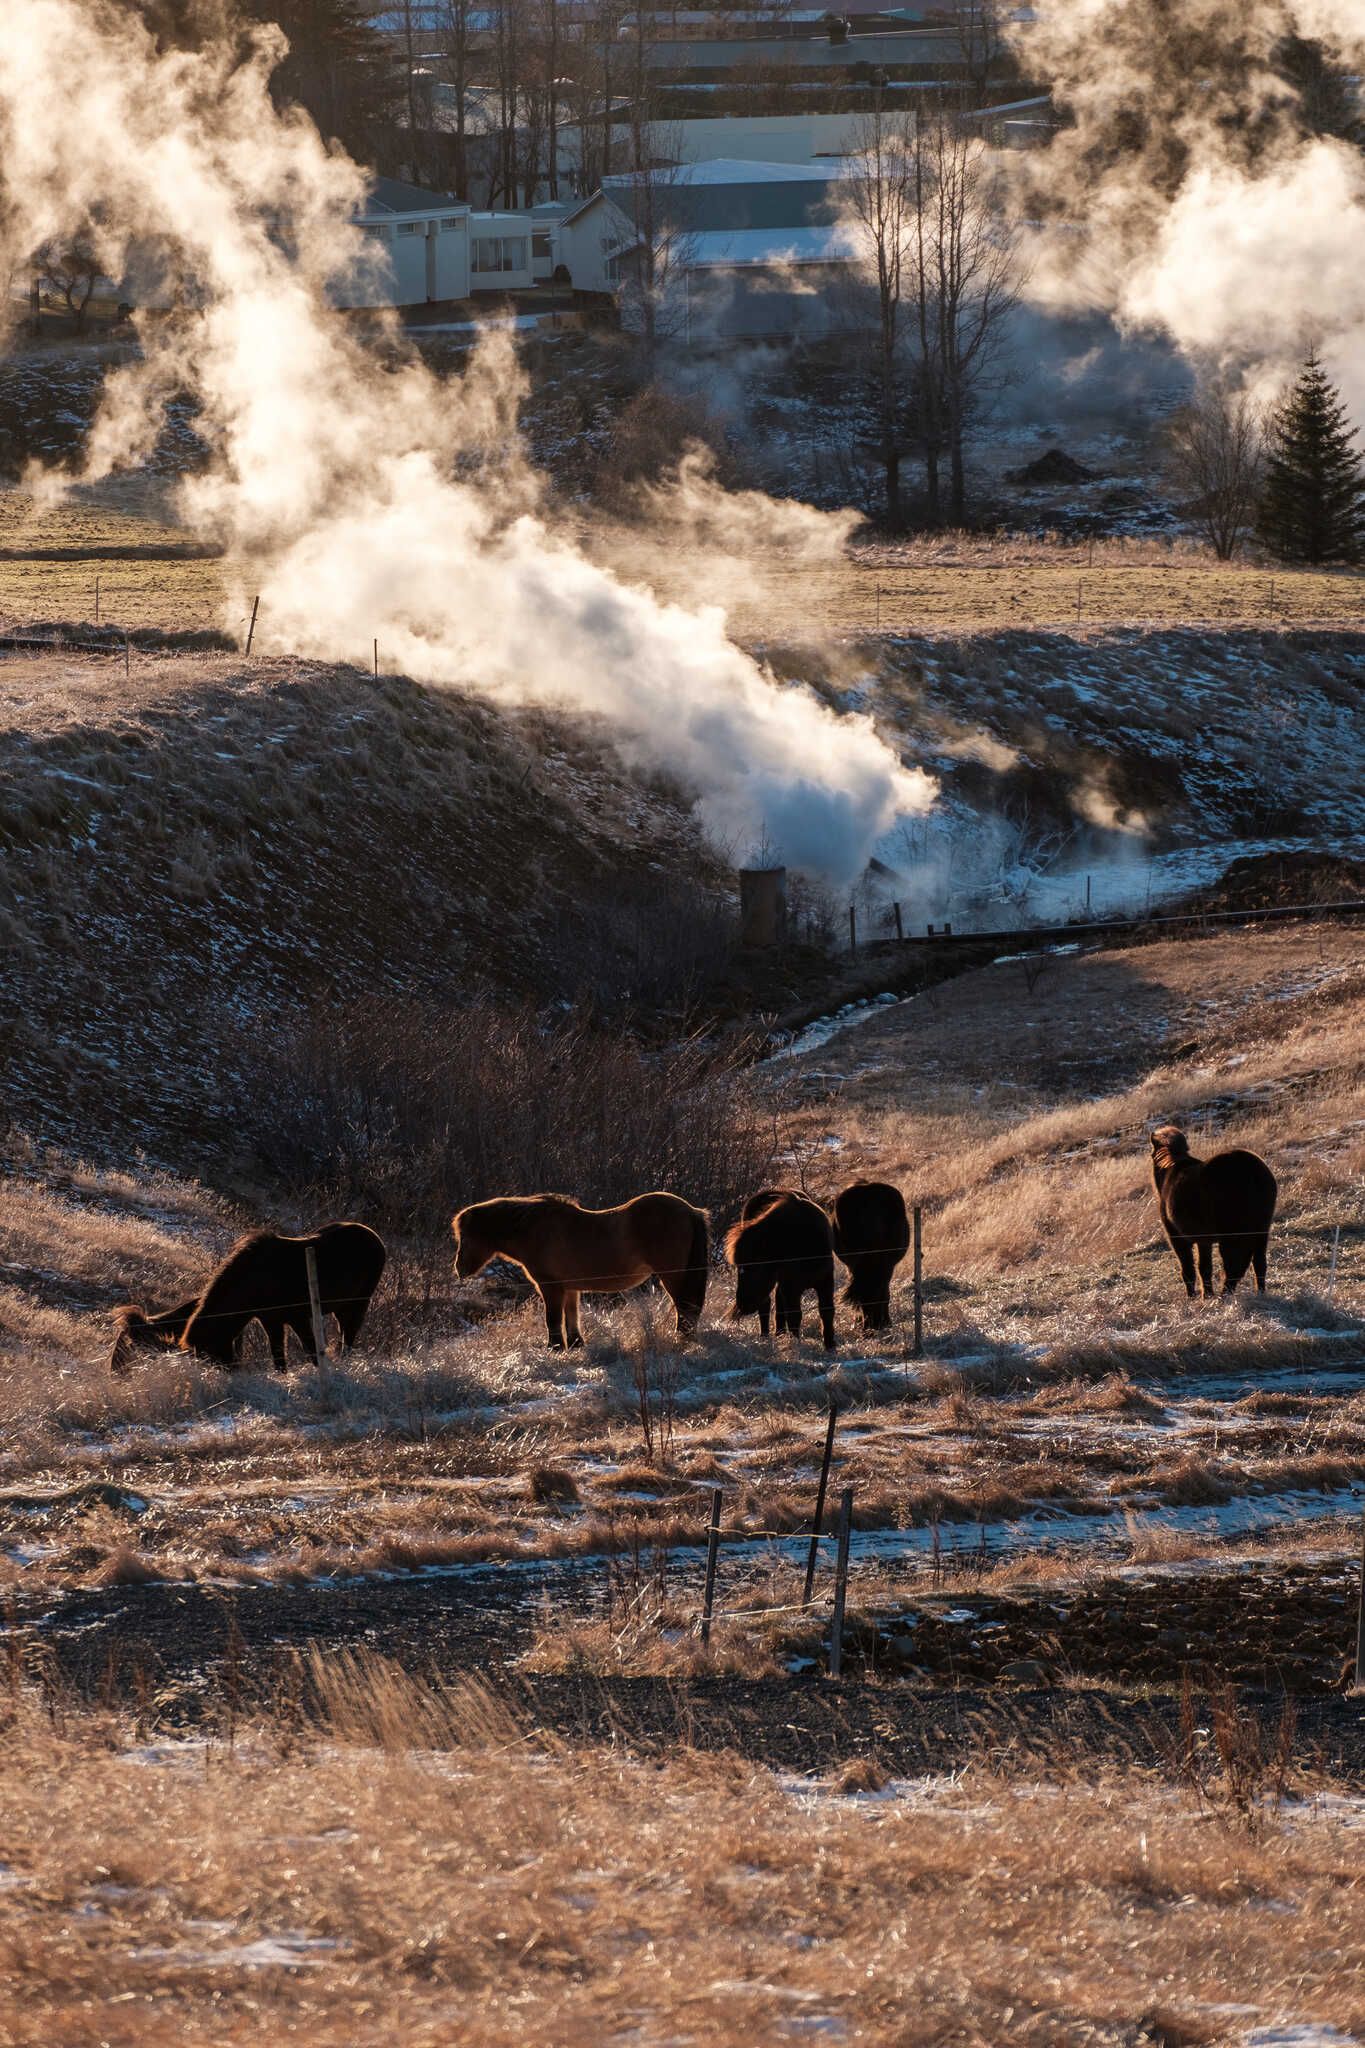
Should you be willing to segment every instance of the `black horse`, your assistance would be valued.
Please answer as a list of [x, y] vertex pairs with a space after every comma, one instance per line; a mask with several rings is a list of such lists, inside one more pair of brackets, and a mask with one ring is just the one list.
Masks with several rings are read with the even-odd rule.
[[1188, 1296], [1195, 1297], [1196, 1252], [1200, 1287], [1205, 1298], [1213, 1293], [1213, 1249], [1216, 1242], [1224, 1273], [1223, 1294], [1231, 1294], [1250, 1266], [1254, 1268], [1257, 1292], [1265, 1292], [1268, 1240], [1278, 1194], [1275, 1176], [1260, 1156], [1243, 1149], [1228, 1150], [1204, 1162], [1191, 1156], [1186, 1135], [1175, 1125], [1164, 1125], [1151, 1136], [1153, 1179], [1165, 1232], [1177, 1256]]
[[748, 1198], [739, 1222], [731, 1228], [725, 1240], [726, 1256], [737, 1272], [736, 1297], [730, 1320], [757, 1313], [763, 1336], [769, 1335], [772, 1296], [776, 1292], [778, 1334], [801, 1335], [801, 1304], [804, 1291], [813, 1290], [817, 1296], [825, 1349], [837, 1348], [834, 1327], [834, 1283], [833, 1240], [829, 1218], [818, 1204], [796, 1191], [768, 1189]]
[[256, 1232], [240, 1239], [194, 1301], [150, 1317], [134, 1304], [115, 1310], [117, 1330], [111, 1362], [113, 1372], [127, 1371], [132, 1347], [194, 1351], [225, 1368], [235, 1366], [237, 1342], [253, 1318], [265, 1328], [275, 1369], [286, 1370], [285, 1340], [288, 1329], [311, 1356], [314, 1346], [306, 1260], [308, 1248], [314, 1249], [321, 1311], [336, 1318], [344, 1347], [355, 1342], [387, 1258], [382, 1239], [366, 1225], [348, 1221], [328, 1224], [309, 1236], [289, 1237], [270, 1232]]
[[910, 1243], [910, 1223], [904, 1199], [898, 1189], [887, 1183], [859, 1180], [842, 1189], [832, 1204], [833, 1248], [851, 1276], [842, 1298], [859, 1310], [863, 1330], [886, 1329], [891, 1325], [890, 1292], [895, 1267], [906, 1257]]

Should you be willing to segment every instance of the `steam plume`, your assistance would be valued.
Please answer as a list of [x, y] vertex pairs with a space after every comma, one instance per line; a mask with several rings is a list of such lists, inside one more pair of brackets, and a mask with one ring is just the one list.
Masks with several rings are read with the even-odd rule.
[[1317, 38], [1329, 62], [1358, 69], [1365, 60], [1365, 4], [1360, 0], [1183, 0], [1177, 9], [1153, 0], [1040, 0], [1034, 19], [1013, 32], [1029, 74], [1049, 81], [1076, 123], [1021, 169], [1034, 213], [1045, 220], [1030, 286], [1032, 296], [1058, 309], [1104, 308], [1128, 328], [1162, 329], [1191, 359], [1276, 378], [1315, 337], [1358, 406], [1365, 406], [1365, 276], [1358, 258], [1365, 229], [1365, 156], [1339, 134], [1318, 132], [1318, 111], [1284, 59], [1292, 38]]
[[111, 375], [87, 452], [87, 481], [142, 461], [154, 444], [166, 398], [178, 388], [195, 394], [214, 463], [180, 488], [186, 520], [223, 540], [261, 601], [260, 645], [355, 660], [378, 635], [386, 662], [424, 678], [471, 684], [512, 701], [564, 706], [604, 718], [613, 744], [632, 762], [668, 770], [699, 793], [703, 818], [720, 837], [743, 844], [766, 834], [792, 863], [843, 881], [897, 819], [929, 807], [933, 783], [903, 766], [866, 719], [835, 716], [810, 692], [782, 688], [728, 639], [721, 610], [661, 604], [582, 555], [550, 526], [516, 448], [517, 373], [506, 342], [489, 338], [462, 381], [437, 380], [391, 331], [383, 358], [327, 306], [367, 263], [367, 245], [348, 217], [366, 182], [304, 119], [275, 111], [266, 86], [284, 45], [271, 29], [194, 52], [159, 51], [135, 16], [105, 0], [6, 0], [0, 22], [0, 272], [93, 221], [103, 269], [116, 278], [152, 247], [184, 282], [180, 314], [140, 317], [141, 359]]

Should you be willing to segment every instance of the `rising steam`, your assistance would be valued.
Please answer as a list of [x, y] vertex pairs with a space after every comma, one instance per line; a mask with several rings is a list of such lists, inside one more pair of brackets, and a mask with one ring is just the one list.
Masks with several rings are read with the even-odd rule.
[[1040, 0], [1031, 19], [1011, 31], [1027, 74], [1048, 81], [1075, 122], [1047, 150], [1019, 165], [1031, 215], [1039, 221], [1030, 296], [1059, 310], [1105, 309], [1127, 328], [1165, 331], [1189, 358], [1273, 384], [1315, 338], [1357, 405], [1365, 408], [1365, 157], [1351, 141], [1315, 131], [1315, 109], [1284, 66], [1288, 38], [1316, 38], [1330, 62], [1357, 72], [1365, 61], [1365, 0], [1183, 0], [1175, 9], [1156, 0]]
[[179, 314], [140, 317], [141, 358], [111, 375], [87, 451], [86, 481], [143, 461], [155, 444], [167, 398], [179, 389], [195, 395], [213, 465], [181, 485], [182, 510], [193, 528], [221, 539], [261, 603], [258, 645], [357, 660], [378, 636], [386, 663], [421, 677], [600, 716], [628, 761], [668, 771], [697, 791], [708, 827], [734, 844], [768, 837], [793, 864], [844, 881], [897, 819], [930, 806], [933, 783], [901, 764], [865, 719], [835, 716], [809, 691], [782, 688], [728, 639], [721, 610], [662, 604], [587, 558], [551, 527], [515, 439], [519, 379], [507, 342], [488, 339], [463, 380], [436, 379], [391, 330], [379, 351], [328, 306], [370, 258], [348, 215], [366, 187], [363, 174], [301, 118], [277, 113], [267, 83], [283, 46], [277, 30], [261, 31], [196, 52], [159, 51], [135, 16], [106, 0], [5, 0], [0, 29], [0, 270], [13, 272], [42, 244], [93, 226], [104, 270], [117, 278], [151, 251], [181, 282]]

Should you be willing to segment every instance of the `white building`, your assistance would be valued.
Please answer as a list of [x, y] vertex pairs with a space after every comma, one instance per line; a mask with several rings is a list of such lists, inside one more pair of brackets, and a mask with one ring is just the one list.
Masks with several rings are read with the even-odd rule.
[[[721, 159], [656, 171], [650, 175], [657, 287], [662, 297], [660, 316], [668, 333], [687, 342], [823, 334], [842, 322], [841, 292], [860, 274], [857, 231], [844, 219], [840, 188], [850, 171], [844, 159], [787, 163]], [[644, 242], [637, 226], [637, 181], [626, 175], [604, 179], [602, 189], [563, 216], [558, 235], [560, 274], [576, 291], [617, 296], [629, 320], [632, 281], [638, 276]]]
[[403, 307], [464, 300], [477, 293], [527, 289], [554, 270], [554, 225], [562, 208], [536, 209], [532, 212], [476, 211], [466, 203], [388, 178], [376, 178], [363, 208], [355, 217], [377, 259], [366, 282], [357, 283], [339, 302], [351, 306], [387, 304]]

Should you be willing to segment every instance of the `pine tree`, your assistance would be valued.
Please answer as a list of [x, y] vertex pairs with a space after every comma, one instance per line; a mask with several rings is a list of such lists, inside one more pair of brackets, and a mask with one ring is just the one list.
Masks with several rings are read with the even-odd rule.
[[1271, 416], [1267, 429], [1265, 479], [1257, 523], [1259, 536], [1280, 559], [1313, 563], [1357, 560], [1365, 543], [1365, 473], [1356, 445], [1356, 435], [1338, 391], [1327, 378], [1315, 350], [1310, 348], [1298, 379]]

